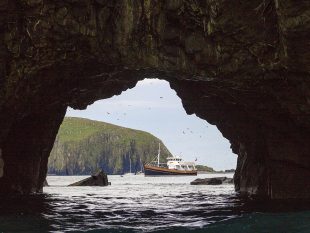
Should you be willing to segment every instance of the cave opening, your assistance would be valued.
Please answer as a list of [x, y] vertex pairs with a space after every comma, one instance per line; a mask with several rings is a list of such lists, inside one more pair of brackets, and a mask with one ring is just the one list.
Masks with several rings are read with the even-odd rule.
[[[62, 75], [74, 75], [74, 79], [56, 79], [55, 84], [48, 83], [40, 88], [40, 92], [24, 100], [32, 104], [30, 105], [25, 104], [18, 117], [12, 118], [6, 115], [6, 124], [3, 124], [1, 147], [2, 152], [0, 188], [6, 192], [30, 193], [41, 192], [47, 172], [48, 158], [60, 126], [68, 106], [74, 109], [84, 109], [97, 100], [109, 98], [135, 86], [139, 80], [143, 80], [147, 77], [159, 77], [169, 82], [170, 87], [175, 91], [182, 101], [183, 107], [187, 114], [197, 116], [216, 126], [225, 138], [229, 139], [232, 151], [238, 156], [234, 182], [236, 191], [246, 194], [274, 199], [293, 198], [307, 198], [308, 189], [299, 188], [309, 184], [304, 178], [308, 176], [308, 150], [303, 141], [307, 136], [307, 130], [302, 128], [288, 116], [286, 107], [278, 105], [274, 98], [285, 93], [289, 105], [291, 98], [296, 98], [279, 85], [277, 94], [266, 92], [269, 86], [264, 83], [250, 82], [244, 87], [237, 82], [197, 76], [189, 76], [181, 73], [167, 72], [151, 69], [132, 70], [124, 67], [119, 70], [111, 71], [106, 67], [107, 71], [98, 70], [92, 74], [86, 73], [79, 74], [69, 72]], [[181, 151], [171, 151], [177, 154]], [[16, 105], [16, 109], [23, 107]], [[280, 81], [275, 80], [276, 85]], [[42, 95], [41, 99], [36, 97]], [[283, 177], [288, 177], [284, 181]]]
[[187, 114], [177, 93], [171, 88], [169, 82], [164, 80], [147, 78], [140, 81], [132, 88], [110, 98], [96, 101], [83, 110], [78, 110], [68, 107], [64, 120], [60, 128], [49, 158], [48, 169], [48, 174], [65, 175], [87, 175], [101, 168], [109, 174], [135, 173], [143, 170], [143, 164], [152, 160], [157, 155], [158, 143], [162, 144], [161, 156], [166, 157], [170, 155], [179, 155], [186, 161], [195, 161], [196, 165], [204, 165], [198, 169], [209, 171], [233, 171], [236, 166], [237, 156], [231, 152], [229, 141], [223, 137], [217, 127], [198, 117], [194, 114]]

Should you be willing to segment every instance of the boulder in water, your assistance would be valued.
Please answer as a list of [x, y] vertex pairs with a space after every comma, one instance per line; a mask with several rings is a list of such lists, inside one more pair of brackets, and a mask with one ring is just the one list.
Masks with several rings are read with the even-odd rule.
[[69, 185], [70, 186], [106, 186], [110, 184], [110, 182], [108, 182], [107, 174], [102, 171], [98, 171], [97, 173], [91, 175], [91, 177], [87, 178]]
[[233, 184], [233, 178], [223, 177], [212, 177], [214, 178], [209, 178], [201, 179], [199, 178], [195, 180], [190, 183], [192, 185], [212, 185], [229, 184]]

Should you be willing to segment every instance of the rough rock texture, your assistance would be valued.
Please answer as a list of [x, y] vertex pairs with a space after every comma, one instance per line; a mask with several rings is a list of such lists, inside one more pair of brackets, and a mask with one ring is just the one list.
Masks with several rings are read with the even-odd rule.
[[0, 145], [4, 168], [0, 184], [1, 192], [19, 192], [24, 193], [40, 191], [45, 177], [47, 159], [67, 105], [81, 110], [96, 100], [110, 97], [134, 86], [139, 79], [155, 77], [168, 80], [182, 100], [187, 113], [196, 115], [217, 126], [224, 136], [230, 140], [233, 152], [239, 155], [235, 180], [236, 191], [274, 199], [297, 198], [310, 198], [310, 90], [310, 42], [310, 2], [306, 0], [250, 0], [246, 1], [226, 0], [195, 1], [191, 0], [151, 1], [65, 0], [61, 1], [41, 0], [13, 0], [0, 2]]
[[98, 171], [97, 173], [91, 175], [91, 177], [87, 178], [69, 185], [70, 186], [108, 186], [109, 184], [107, 176], [107, 174], [102, 171]]
[[201, 179], [200, 178], [193, 180], [195, 181], [190, 182], [191, 185], [214, 185], [229, 184], [233, 184], [233, 180], [232, 178], [224, 177], [215, 177], [211, 178], [207, 178]]

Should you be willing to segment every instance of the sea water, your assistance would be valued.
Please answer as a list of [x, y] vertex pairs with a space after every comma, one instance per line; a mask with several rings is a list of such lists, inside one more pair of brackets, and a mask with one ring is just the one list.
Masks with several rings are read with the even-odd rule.
[[233, 185], [228, 184], [211, 186], [201, 185], [195, 186], [190, 184], [193, 179], [220, 176], [232, 177], [234, 174], [201, 174], [196, 177], [145, 177], [141, 175], [123, 176], [113, 175], [107, 177], [113, 185], [105, 187], [67, 187], [67, 185], [85, 178], [85, 176], [48, 176], [47, 180], [50, 186], [44, 188], [44, 194], [25, 197], [9, 197], [1, 198], [0, 205], [0, 232], [172, 232], [249, 233], [310, 233], [310, 213], [308, 206], [300, 204], [298, 209], [293, 205], [278, 203], [273, 204], [242, 199], [239, 195], [235, 193]]

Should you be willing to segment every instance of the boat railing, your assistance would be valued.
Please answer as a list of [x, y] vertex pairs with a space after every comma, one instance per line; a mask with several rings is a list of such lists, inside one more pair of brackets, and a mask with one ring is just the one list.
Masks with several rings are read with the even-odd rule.
[[147, 165], [159, 167], [166, 168], [168, 167], [166, 163], [159, 163], [159, 164], [156, 162], [151, 162], [146, 164]]

